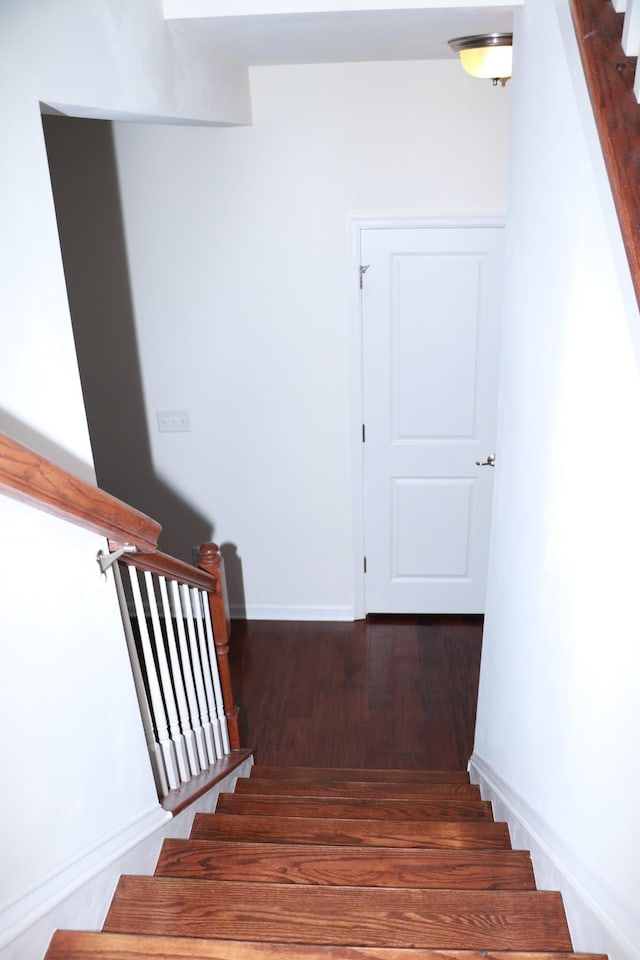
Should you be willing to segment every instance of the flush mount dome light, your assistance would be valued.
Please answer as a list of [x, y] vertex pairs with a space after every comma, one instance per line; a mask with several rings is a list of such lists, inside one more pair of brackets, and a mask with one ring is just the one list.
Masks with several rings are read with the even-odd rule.
[[512, 43], [513, 35], [509, 33], [492, 33], [488, 34], [460, 37], [450, 40], [449, 45], [455, 52], [459, 53], [462, 67], [472, 76], [492, 80], [495, 87], [499, 80], [503, 87], [512, 74]]

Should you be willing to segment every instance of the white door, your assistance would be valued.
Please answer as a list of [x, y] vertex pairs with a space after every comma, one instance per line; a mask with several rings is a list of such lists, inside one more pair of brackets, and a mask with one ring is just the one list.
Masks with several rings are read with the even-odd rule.
[[367, 612], [416, 613], [480, 613], [484, 607], [494, 467], [475, 465], [494, 454], [502, 267], [503, 228], [485, 225], [368, 229], [361, 231], [362, 295], [364, 422], [365, 595]]

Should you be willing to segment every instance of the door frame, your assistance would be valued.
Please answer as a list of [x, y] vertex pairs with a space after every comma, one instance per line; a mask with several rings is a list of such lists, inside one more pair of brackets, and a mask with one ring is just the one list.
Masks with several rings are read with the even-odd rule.
[[351, 312], [349, 356], [351, 407], [352, 415], [351, 426], [352, 524], [353, 562], [353, 619], [363, 619], [366, 615], [365, 573], [364, 568], [365, 546], [364, 501], [364, 446], [362, 442], [362, 426], [364, 422], [364, 400], [362, 299], [360, 295], [360, 272], [363, 231], [382, 229], [469, 228], [505, 227], [506, 214], [485, 213], [475, 214], [397, 216], [353, 215], [349, 217], [350, 257], [350, 308]]

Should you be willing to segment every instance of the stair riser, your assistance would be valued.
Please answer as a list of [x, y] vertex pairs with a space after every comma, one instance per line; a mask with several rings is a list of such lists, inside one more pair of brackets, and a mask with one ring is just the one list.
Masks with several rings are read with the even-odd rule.
[[440, 784], [376, 783], [341, 781], [316, 781], [312, 780], [292, 781], [272, 779], [250, 778], [238, 778], [234, 792], [238, 796], [272, 796], [359, 799], [392, 799], [436, 800], [445, 798], [473, 800], [481, 800], [478, 786], [462, 783]]
[[251, 771], [251, 777], [274, 779], [297, 780], [339, 780], [396, 783], [426, 784], [431, 783], [470, 783], [469, 774], [465, 771], [443, 771], [369, 770], [353, 768], [274, 767], [256, 764]]
[[286, 798], [254, 797], [246, 798], [233, 794], [221, 793], [218, 798], [216, 812], [235, 815], [254, 816], [281, 816], [307, 818], [379, 819], [412, 821], [433, 820], [466, 821], [491, 821], [493, 817], [490, 803], [481, 801], [461, 800], [418, 801], [414, 800], [360, 800], [356, 799], [337, 801], [302, 797], [291, 801]]

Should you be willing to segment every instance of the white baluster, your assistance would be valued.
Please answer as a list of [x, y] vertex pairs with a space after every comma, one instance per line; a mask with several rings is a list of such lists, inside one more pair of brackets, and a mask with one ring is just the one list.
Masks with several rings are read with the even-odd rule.
[[208, 594], [201, 592], [201, 598], [208, 644], [209, 658], [211, 665], [212, 678], [214, 689], [216, 708], [216, 713], [222, 739], [224, 755], [229, 755], [230, 747], [227, 723], [221, 686], [216, 652], [208, 599]]
[[162, 757], [161, 748], [156, 739], [151, 709], [148, 700], [138, 653], [132, 628], [127, 599], [122, 581], [120, 565], [116, 562], [112, 567], [119, 602], [130, 661], [139, 704], [148, 749], [155, 780], [160, 796], [166, 796], [169, 791], [169, 786]]
[[170, 737], [174, 745], [178, 771], [180, 781], [187, 782], [190, 778], [188, 770], [186, 751], [184, 738], [181, 732], [172, 679], [172, 675], [167, 658], [164, 635], [161, 626], [154, 583], [154, 576], [146, 570], [144, 576], [155, 643], [156, 656], [160, 677], [161, 689], [167, 717]]
[[[172, 676], [183, 739], [186, 749], [187, 763], [184, 769], [180, 767], [181, 776], [185, 782], [200, 772], [200, 766], [197, 759], [195, 737], [191, 724], [182, 668], [176, 642], [175, 632], [173, 628], [173, 618], [174, 614], [169, 598], [165, 577], [159, 576], [158, 580], [160, 589]], [[179, 765], [182, 759], [178, 753]]]
[[[174, 745], [170, 738], [161, 689], [156, 669], [151, 642], [147, 626], [146, 617], [137, 571], [134, 566], [128, 566], [144, 661], [144, 666], [151, 705], [151, 710], [170, 789], [175, 789], [179, 784], [179, 777]], [[151, 606], [155, 605], [155, 598]]]
[[188, 585], [180, 583], [180, 594], [182, 602], [182, 608], [187, 628], [193, 673], [197, 696], [200, 719], [204, 733], [208, 756], [210, 764], [215, 763], [216, 757], [212, 726], [209, 716], [201, 662], [197, 642], [193, 614]]
[[627, 0], [612, 0], [612, 2], [614, 9], [617, 13], [624, 13], [627, 8]]
[[622, 39], [622, 45], [625, 55], [631, 57], [637, 57], [640, 50], [640, 3], [636, 0], [627, 0], [627, 5], [624, 20]]
[[212, 677], [213, 668], [211, 664], [203, 618], [202, 606], [200, 596], [200, 591], [194, 587], [190, 587], [191, 606], [196, 625], [207, 700], [209, 717], [211, 721], [216, 758], [221, 760], [224, 755], [221, 735], [217, 715], [217, 708], [213, 686]]
[[[190, 726], [194, 736], [197, 750], [198, 770], [193, 769], [194, 775], [201, 770], [206, 770], [209, 765], [203, 729], [200, 722], [197, 695], [195, 687], [193, 670], [185, 631], [183, 614], [178, 583], [172, 580], [170, 584], [170, 595], [175, 616], [184, 681], [189, 706]], [[187, 743], [189, 738], [187, 733]]]

